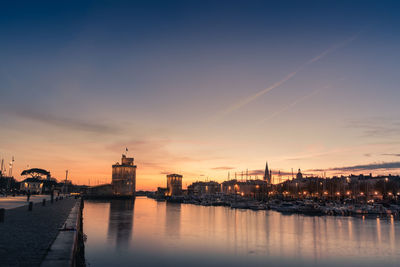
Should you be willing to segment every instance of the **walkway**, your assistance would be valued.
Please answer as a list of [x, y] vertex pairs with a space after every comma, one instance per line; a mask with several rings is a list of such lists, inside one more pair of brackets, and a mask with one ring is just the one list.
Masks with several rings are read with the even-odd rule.
[[[4, 197], [0, 197], [0, 208], [11, 209], [23, 206], [28, 205], [27, 198], [27, 196], [16, 196], [14, 198], [11, 194], [10, 196]], [[43, 199], [46, 199], [46, 201], [50, 201], [50, 195], [33, 195], [30, 197], [30, 201], [37, 203], [42, 202]]]
[[[44, 207], [39, 203], [33, 204], [33, 211], [28, 211], [27, 206], [5, 210], [5, 221], [0, 224], [0, 266], [39, 266], [47, 251], [58, 234], [58, 230], [63, 224], [68, 216], [71, 209], [77, 200], [71, 197], [71, 198], [60, 200], [52, 204], [48, 201]], [[37, 200], [42, 201], [43, 196]]]

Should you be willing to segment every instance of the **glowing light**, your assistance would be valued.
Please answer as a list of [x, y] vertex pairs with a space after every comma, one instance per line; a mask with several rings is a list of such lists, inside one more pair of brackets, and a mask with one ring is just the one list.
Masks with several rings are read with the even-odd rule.
[[352, 192], [348, 191], [346, 193], [347, 195], [351, 195], [349, 194]]
[[375, 191], [374, 194], [377, 195], [378, 193], [379, 192]]
[[326, 191], [325, 190], [324, 195], [328, 195], [328, 192]]

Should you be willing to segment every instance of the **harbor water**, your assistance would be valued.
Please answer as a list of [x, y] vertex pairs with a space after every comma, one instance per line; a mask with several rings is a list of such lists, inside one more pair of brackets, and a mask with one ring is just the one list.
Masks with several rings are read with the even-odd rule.
[[390, 218], [368, 218], [321, 216], [308, 216], [296, 214], [284, 214], [274, 211], [257, 211], [174, 203], [160, 202], [139, 196], [135, 201], [127, 200], [97, 201], [86, 200], [83, 214], [83, 226], [87, 239], [85, 246], [85, 257], [88, 266], [268, 266], [338, 266], [397, 266], [400, 261], [400, 222]]

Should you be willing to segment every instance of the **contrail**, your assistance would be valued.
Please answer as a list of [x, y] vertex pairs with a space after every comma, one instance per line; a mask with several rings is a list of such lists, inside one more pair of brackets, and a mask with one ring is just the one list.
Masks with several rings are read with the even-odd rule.
[[274, 89], [280, 86], [295, 76], [296, 74], [307, 66], [320, 60], [324, 57], [338, 49], [345, 46], [355, 40], [359, 36], [360, 32], [340, 43], [334, 45], [329, 48], [320, 54], [306, 62], [294, 71], [285, 76], [284, 78], [268, 87], [256, 93], [245, 98], [234, 104], [222, 112], [217, 118], [221, 118], [243, 107], [252, 102], [261, 96]]
[[[295, 100], [288, 105], [273, 113], [269, 116], [260, 121], [260, 124], [265, 122], [269, 120], [286, 111], [299, 103], [316, 94], [321, 91], [321, 89], [317, 89], [308, 94], [301, 97]], [[329, 86], [326, 86], [322, 89], [326, 89], [330, 87]]]

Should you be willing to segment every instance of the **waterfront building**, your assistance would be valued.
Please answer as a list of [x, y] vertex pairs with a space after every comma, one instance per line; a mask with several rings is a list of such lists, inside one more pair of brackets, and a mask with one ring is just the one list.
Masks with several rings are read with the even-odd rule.
[[268, 183], [264, 180], [252, 180], [242, 181], [240, 182], [236, 180], [229, 180], [231, 181], [226, 181], [222, 183], [222, 191], [223, 193], [228, 195], [232, 194], [236, 194], [240, 195], [244, 197], [259, 198], [263, 198], [267, 193], [267, 187]]
[[166, 196], [168, 191], [167, 192], [167, 188], [162, 187], [158, 187], [156, 193], [155, 191], [156, 198], [160, 198], [160, 199], [165, 197]]
[[117, 163], [112, 166], [112, 188], [114, 196], [129, 197], [135, 197], [136, 173], [136, 169], [137, 167], [134, 163], [134, 158], [127, 158], [126, 155], [122, 155], [121, 164]]
[[221, 189], [223, 193], [228, 195], [232, 194], [236, 194], [238, 193], [237, 186], [234, 186], [239, 182], [235, 179], [231, 180], [225, 181], [221, 184]]
[[182, 195], [182, 180], [183, 176], [178, 174], [171, 174], [167, 175], [167, 191], [166, 195], [169, 196], [177, 196]]
[[221, 191], [221, 185], [217, 182], [213, 181], [210, 181], [206, 182], [196, 182], [189, 185], [187, 190], [189, 195], [194, 195], [198, 196], [211, 195], [222, 192]]
[[56, 179], [51, 177], [51, 175], [49, 171], [39, 168], [30, 168], [32, 169], [23, 170], [21, 173], [22, 176], [31, 176], [23, 180], [20, 184], [20, 191], [30, 192], [34, 194], [49, 193], [53, 190], [57, 188], [58, 184]]
[[88, 187], [85, 191], [85, 193], [86, 197], [91, 198], [104, 198], [108, 199], [109, 198], [113, 198], [113, 188], [111, 184], [101, 184], [103, 185], [99, 185]]
[[43, 180], [35, 177], [31, 177], [24, 180], [20, 183], [20, 190], [25, 192], [29, 192], [32, 194], [40, 194], [42, 193], [43, 185]]

